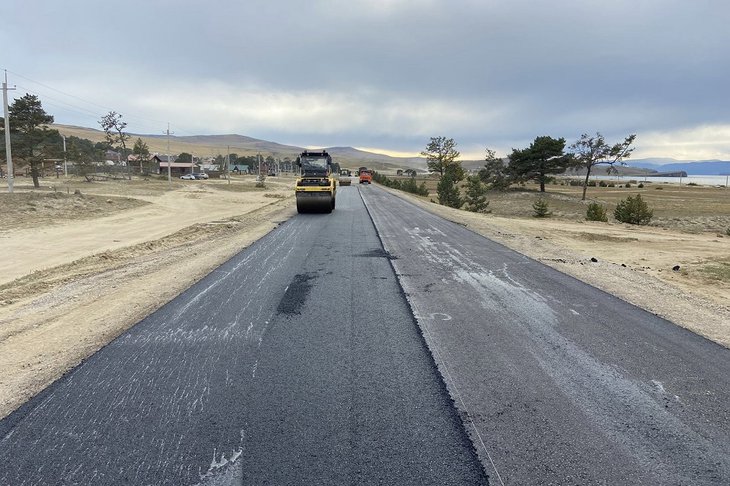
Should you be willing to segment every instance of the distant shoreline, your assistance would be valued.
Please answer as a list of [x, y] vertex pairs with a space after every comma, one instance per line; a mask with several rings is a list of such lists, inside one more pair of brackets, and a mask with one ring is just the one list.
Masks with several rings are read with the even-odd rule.
[[[691, 183], [703, 186], [717, 186], [730, 187], [730, 175], [698, 175], [690, 174], [685, 177], [671, 177], [653, 176], [650, 174], [635, 174], [631, 175], [591, 175], [590, 180], [597, 180], [614, 181], [624, 183], [632, 181], [636, 181], [636, 183], [664, 183], [684, 185]], [[566, 176], [573, 179], [585, 179], [585, 175]]]

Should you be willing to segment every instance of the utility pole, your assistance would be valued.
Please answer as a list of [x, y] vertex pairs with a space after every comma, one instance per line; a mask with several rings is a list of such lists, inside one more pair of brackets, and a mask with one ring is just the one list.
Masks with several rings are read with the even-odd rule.
[[167, 169], [168, 181], [168, 185], [171, 185], [171, 166], [170, 143], [170, 125], [168, 121], [168, 127], [166, 131], [167, 137]]
[[225, 171], [227, 180], [229, 185], [230, 185], [231, 181], [230, 180], [230, 146], [227, 146], [226, 167]]
[[7, 168], [8, 190], [9, 193], [13, 193], [14, 172], [12, 160], [10, 134], [10, 123], [9, 119], [8, 96], [7, 94], [8, 90], [15, 90], [15, 87], [11, 88], [8, 88], [7, 83], [7, 70], [5, 70], [5, 79], [2, 84], [3, 96], [4, 120]]
[[64, 162], [64, 173], [65, 177], [68, 177], [67, 164], [67, 157], [66, 140], [66, 136], [62, 135], [63, 142]]

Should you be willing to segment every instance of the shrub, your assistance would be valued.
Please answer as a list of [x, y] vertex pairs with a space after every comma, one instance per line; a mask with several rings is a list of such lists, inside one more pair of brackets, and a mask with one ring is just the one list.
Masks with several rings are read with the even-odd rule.
[[611, 182], [609, 184], [608, 182], [608, 187], [613, 188], [615, 187], [615, 183]]
[[547, 201], [543, 198], [539, 198], [534, 202], [532, 206], [534, 211], [534, 217], [539, 218], [545, 218], [551, 216], [552, 213], [549, 210], [549, 205]]
[[638, 188], [644, 188], [644, 184], [643, 183], [639, 183], [638, 186]]
[[698, 186], [699, 184], [694, 182], [690, 182], [686, 185], [689, 186]]
[[625, 185], [626, 188], [630, 188], [632, 187], [630, 182], [627, 182]]
[[649, 223], [653, 216], [653, 210], [649, 209], [648, 205], [638, 193], [635, 197], [630, 196], [627, 198], [619, 202], [614, 212], [614, 216], [618, 221], [630, 224], [645, 225]]
[[595, 180], [591, 180], [590, 182], [589, 180], [587, 186], [590, 187], [596, 187], [597, 184]]
[[424, 181], [419, 185], [417, 185], [413, 177], [401, 180], [395, 179], [390, 179], [386, 176], [377, 172], [373, 172], [373, 180], [378, 183], [394, 189], [401, 190], [422, 196], [428, 196], [429, 192]]
[[607, 187], [608, 185], [609, 184], [605, 181], [601, 180], [599, 183], [599, 186], [602, 187]]
[[661, 190], [665, 189], [661, 186], [659, 186], [654, 188], [657, 190]]
[[606, 208], [598, 203], [590, 203], [587, 210], [586, 216], [586, 220], [591, 221], [597, 221], [606, 222], [608, 221]]

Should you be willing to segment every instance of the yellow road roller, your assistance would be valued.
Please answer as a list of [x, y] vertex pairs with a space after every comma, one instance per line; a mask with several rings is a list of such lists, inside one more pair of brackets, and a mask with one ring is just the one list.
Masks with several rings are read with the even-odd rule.
[[336, 183], [332, 168], [332, 158], [325, 150], [317, 151], [304, 150], [297, 158], [296, 163], [300, 170], [300, 175], [297, 179], [295, 189], [297, 209], [298, 213], [308, 213], [317, 212], [330, 213], [335, 209], [336, 189]]

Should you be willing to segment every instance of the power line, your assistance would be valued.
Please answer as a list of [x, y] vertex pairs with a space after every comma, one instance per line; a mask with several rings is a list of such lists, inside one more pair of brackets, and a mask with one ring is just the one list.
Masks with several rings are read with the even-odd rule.
[[[107, 111], [118, 111], [111, 108], [58, 89], [36, 80], [10, 70], [7, 70], [7, 72], [48, 89], [58, 93]], [[150, 123], [158, 124], [167, 122], [159, 120], [127, 113], [123, 115], [128, 119], [135, 119], [144, 121]], [[55, 99], [57, 101], [87, 112], [92, 114], [92, 110]], [[42, 93], [37, 90], [32, 90], [25, 87], [24, 89], [37, 95], [42, 96], [45, 98], [54, 99], [46, 94]], [[194, 136], [195, 134], [186, 130], [180, 129], [179, 130]], [[102, 116], [94, 112], [94, 116]]]

